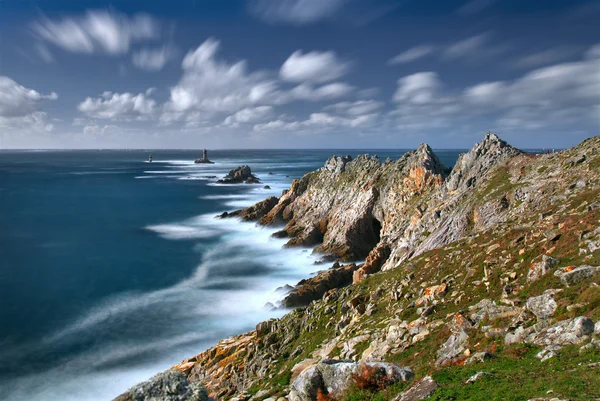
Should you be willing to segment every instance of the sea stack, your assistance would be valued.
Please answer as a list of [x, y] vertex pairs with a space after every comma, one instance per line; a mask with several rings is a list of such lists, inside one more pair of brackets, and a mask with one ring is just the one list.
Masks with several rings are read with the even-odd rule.
[[205, 148], [202, 153], [202, 158], [200, 159], [195, 160], [195, 163], [198, 164], [215, 164], [207, 158], [207, 151]]

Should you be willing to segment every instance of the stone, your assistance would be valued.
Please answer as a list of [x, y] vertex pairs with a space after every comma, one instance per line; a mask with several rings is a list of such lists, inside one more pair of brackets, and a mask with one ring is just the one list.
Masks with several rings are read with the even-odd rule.
[[316, 400], [319, 389], [323, 389], [323, 381], [320, 372], [316, 366], [312, 366], [300, 373], [291, 384], [289, 398], [290, 401], [312, 401]]
[[224, 218], [238, 217], [245, 221], [256, 221], [260, 219], [266, 215], [269, 211], [273, 209], [277, 204], [279, 200], [277, 197], [271, 196], [262, 201], [255, 204], [249, 207], [229, 213], [225, 212], [217, 217]]
[[456, 357], [465, 351], [468, 339], [468, 335], [466, 331], [461, 330], [456, 333], [453, 333], [445, 343], [441, 347], [437, 354], [438, 358], [435, 365], [444, 365], [451, 361]]
[[282, 301], [282, 306], [288, 308], [307, 305], [311, 302], [322, 298], [325, 293], [330, 290], [344, 287], [352, 284], [352, 274], [358, 267], [354, 264], [351, 264], [330, 269], [318, 274], [314, 277], [299, 282], [296, 288], [289, 293]]
[[464, 363], [465, 365], [469, 365], [475, 363], [482, 363], [487, 360], [493, 359], [495, 356], [491, 354], [486, 352], [477, 352], [468, 358]]
[[550, 257], [552, 256], [543, 255], [541, 261], [537, 263], [531, 265], [527, 277], [527, 281], [530, 282], [535, 281], [539, 279], [550, 270], [556, 266], [560, 262], [556, 258]]
[[170, 370], [160, 373], [148, 380], [133, 387], [126, 392], [114, 399], [114, 401], [208, 401], [208, 393], [201, 383], [198, 382], [190, 383], [184, 374], [175, 368]]
[[493, 374], [486, 372], [477, 372], [477, 373], [473, 375], [466, 380], [465, 384], [470, 384], [475, 382], [479, 380], [484, 377], [489, 377], [493, 376]]
[[558, 355], [558, 353], [562, 348], [561, 346], [553, 345], [549, 345], [535, 355], [542, 362], [543, 362]]
[[564, 285], [569, 286], [574, 285], [600, 272], [600, 266], [582, 266], [575, 268], [571, 266], [565, 268], [559, 269], [555, 272], [555, 276], [559, 277], [561, 281]]
[[269, 320], [261, 322], [256, 325], [256, 331], [258, 336], [264, 336], [270, 333], [275, 325], [275, 324], [277, 320], [275, 319], [269, 319]]
[[539, 320], [547, 319], [555, 313], [558, 306], [554, 299], [555, 290], [546, 290], [542, 295], [534, 297], [529, 298], [526, 303], [527, 309], [531, 311]]
[[412, 383], [410, 387], [399, 395], [392, 401], [420, 401], [425, 399], [431, 396], [437, 389], [438, 385], [431, 376], [427, 376]]
[[332, 395], [336, 397], [344, 395], [355, 383], [356, 378], [360, 377], [364, 380], [382, 380], [391, 385], [400, 381], [406, 381], [414, 376], [411, 370], [405, 367], [400, 367], [394, 364], [382, 362], [372, 362], [360, 363], [344, 360], [326, 359], [303, 371], [291, 384], [289, 397], [290, 401], [315, 401], [319, 392]]
[[594, 331], [594, 324], [592, 320], [586, 317], [581, 316], [573, 319], [569, 319], [558, 322], [551, 326], [536, 333], [529, 335], [524, 342], [529, 342], [538, 345], [557, 345], [580, 344], [586, 340]]
[[217, 183], [222, 184], [227, 184], [250, 183], [260, 183], [257, 177], [253, 175], [249, 166], [245, 165], [232, 170], [222, 179], [218, 180]]

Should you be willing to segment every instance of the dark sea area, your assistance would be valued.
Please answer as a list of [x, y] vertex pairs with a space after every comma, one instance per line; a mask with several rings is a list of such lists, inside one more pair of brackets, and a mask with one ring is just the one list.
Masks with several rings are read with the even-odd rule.
[[[283, 310], [271, 311], [263, 305], [282, 299], [278, 287], [298, 281], [325, 267], [312, 264], [319, 258], [308, 249], [282, 249], [285, 240], [269, 237], [277, 228], [265, 228], [231, 219], [214, 219], [217, 214], [247, 206], [272, 195], [278, 196], [297, 178], [322, 166], [331, 155], [377, 154], [381, 160], [399, 158], [406, 150], [254, 150], [208, 151], [215, 164], [194, 165], [193, 160], [201, 156], [201, 151], [139, 150], [82, 151], [0, 151], [0, 400], [61, 401], [110, 400], [134, 384], [202, 351], [227, 336], [252, 330], [259, 321], [285, 314]], [[214, 181], [239, 165], [249, 165], [263, 183], [259, 185], [218, 185]], [[435, 151], [444, 165], [452, 167], [461, 151]], [[147, 162], [150, 152], [154, 162]]]

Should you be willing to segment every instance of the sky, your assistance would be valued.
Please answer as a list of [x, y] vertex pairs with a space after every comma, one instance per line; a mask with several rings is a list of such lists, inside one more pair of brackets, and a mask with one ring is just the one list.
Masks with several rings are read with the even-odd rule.
[[0, 0], [0, 148], [47, 148], [212, 148], [413, 148], [424, 142], [435, 148], [469, 148], [489, 130], [520, 148], [559, 148], [572, 146], [600, 131], [600, 2], [583, 0], [181, 0], [162, 1], [28, 0]]

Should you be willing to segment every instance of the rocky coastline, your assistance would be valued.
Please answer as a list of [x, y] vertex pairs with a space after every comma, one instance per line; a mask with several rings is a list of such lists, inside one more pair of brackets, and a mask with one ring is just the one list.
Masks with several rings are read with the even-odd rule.
[[[322, 168], [294, 181], [289, 190], [244, 209], [220, 215], [273, 227], [276, 237], [288, 239], [286, 246], [308, 246], [334, 265], [292, 287], [280, 306], [293, 309], [281, 318], [259, 323], [254, 331], [225, 339], [211, 348], [185, 360], [160, 376], [130, 390], [116, 400], [197, 400], [202, 399], [267, 401], [460, 400], [587, 400], [600, 398], [600, 213], [600, 137], [592, 137], [573, 148], [552, 154], [535, 155], [522, 152], [489, 132], [473, 148], [461, 156], [451, 171], [442, 165], [430, 146], [424, 144], [395, 161], [381, 161], [377, 156], [331, 157]], [[228, 178], [246, 183], [252, 174], [242, 167], [229, 173]]]

